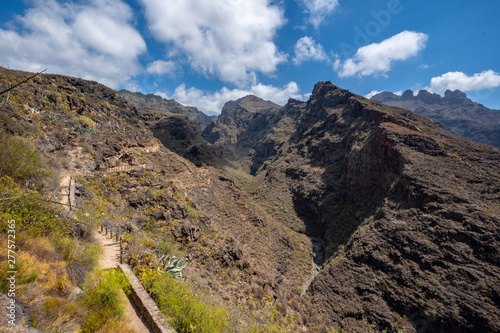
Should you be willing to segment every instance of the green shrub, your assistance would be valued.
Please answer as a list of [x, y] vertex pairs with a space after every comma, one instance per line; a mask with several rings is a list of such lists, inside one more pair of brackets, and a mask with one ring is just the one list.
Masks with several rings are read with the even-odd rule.
[[391, 200], [388, 201], [388, 206], [393, 209], [395, 209], [399, 208], [400, 205], [398, 205], [400, 204]]
[[93, 120], [86, 116], [82, 115], [80, 115], [79, 118], [80, 122], [86, 127], [94, 131], [96, 130], [96, 124]]
[[27, 275], [19, 277], [17, 277], [16, 282], [20, 284], [23, 284], [30, 283], [36, 280], [39, 275], [39, 273], [36, 269], [35, 271], [33, 271]]
[[199, 213], [198, 212], [195, 208], [188, 204], [186, 204], [185, 207], [189, 215], [192, 219], [197, 219], [199, 217]]
[[410, 208], [409, 215], [410, 216], [417, 216], [418, 214], [418, 209], [416, 208]]
[[143, 274], [143, 283], [145, 287], [152, 295], [161, 311], [167, 316], [171, 325], [179, 332], [211, 332], [218, 333], [227, 331], [229, 328], [230, 315], [226, 309], [211, 302], [205, 297], [196, 295], [195, 296], [185, 282], [176, 280], [172, 275], [163, 271], [156, 271]]
[[101, 216], [100, 212], [92, 202], [89, 200], [82, 203], [81, 208], [75, 209], [75, 219], [79, 222], [84, 226], [88, 228], [95, 229], [104, 222]]
[[183, 193], [178, 192], [174, 192], [174, 195], [178, 200], [185, 201], [185, 197], [181, 194]]
[[[11, 178], [3, 176], [0, 180], [0, 193], [11, 199], [0, 201], [0, 217], [3, 221], [10, 220], [16, 220], [16, 231], [25, 231], [31, 236], [64, 235], [68, 233], [69, 229], [68, 223], [61, 218], [55, 208], [50, 204], [44, 202], [44, 197], [39, 193], [34, 191], [26, 194], [21, 188], [17, 186]], [[6, 233], [7, 225], [4, 223], [0, 225], [0, 233]]]
[[50, 176], [51, 172], [43, 168], [42, 159], [36, 150], [28, 140], [24, 138], [7, 134], [2, 132], [0, 135], [0, 142], [2, 146], [0, 150], [0, 175], [8, 176], [17, 181], [26, 181], [38, 178], [46, 178]]
[[114, 269], [107, 271], [96, 270], [88, 277], [86, 282], [83, 287], [85, 293], [81, 299], [82, 303], [90, 312], [82, 328], [82, 332], [93, 332], [97, 331], [106, 325], [114, 322], [118, 319], [123, 319], [124, 313], [124, 305], [125, 301], [121, 289], [129, 288], [127, 281], [121, 272]]
[[407, 230], [408, 228], [408, 224], [404, 221], [396, 221], [395, 224], [395, 229], [398, 230]]

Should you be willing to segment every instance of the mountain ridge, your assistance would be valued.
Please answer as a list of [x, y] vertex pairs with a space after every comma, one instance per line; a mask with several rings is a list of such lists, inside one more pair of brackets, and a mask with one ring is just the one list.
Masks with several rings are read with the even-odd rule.
[[[498, 305], [478, 304], [480, 290], [469, 291], [467, 285], [486, 281], [484, 274], [476, 280], [458, 276], [468, 282], [452, 288], [440, 274], [457, 276], [454, 264], [442, 264], [447, 256], [454, 258], [462, 271], [474, 275], [474, 271], [491, 272], [498, 253], [493, 244], [498, 244], [498, 211], [499, 172], [497, 163], [500, 159], [500, 150], [458, 138], [446, 132], [438, 122], [403, 109], [371, 101], [326, 82], [321, 82], [316, 85], [308, 102], [285, 105], [283, 109], [296, 116], [292, 131], [274, 146], [274, 154], [264, 157], [259, 169], [254, 171], [254, 180], [248, 187], [251, 194], [278, 220], [296, 230], [303, 230], [311, 237], [320, 237], [326, 260], [319, 274], [312, 282], [310, 291], [306, 295], [316, 307], [320, 321], [351, 331], [353, 323], [366, 316], [381, 329], [403, 318], [411, 318], [408, 323], [415, 329], [418, 322], [425, 322], [425, 331], [438, 332], [443, 329], [457, 332], [500, 329], [488, 316]], [[473, 253], [491, 253], [492, 257], [475, 260], [462, 249], [463, 243], [474, 248]], [[246, 156], [232, 156], [245, 170], [255, 157], [255, 151]], [[489, 298], [497, 298], [498, 289], [492, 285], [499, 275], [493, 273], [488, 279]], [[439, 311], [428, 306], [428, 292], [439, 299]], [[459, 314], [450, 312], [445, 305], [451, 300], [458, 302]], [[275, 127], [265, 132], [254, 135], [257, 147]], [[489, 226], [478, 233], [473, 230], [478, 223]], [[485, 184], [480, 194], [472, 184]], [[465, 262], [478, 263], [476, 268], [463, 266]], [[485, 200], [480, 208], [474, 203]], [[375, 287], [371, 281], [378, 276]], [[436, 280], [427, 279], [428, 273]], [[256, 120], [265, 115], [255, 115]], [[228, 144], [222, 139], [221, 146]], [[437, 264], [441, 269], [431, 268]]]
[[474, 102], [468, 98], [466, 94], [458, 90], [453, 91], [449, 90], [445, 91], [444, 96], [430, 93], [425, 90], [420, 90], [416, 96], [412, 90], [407, 90], [400, 96], [388, 92], [384, 92], [374, 95], [371, 99], [380, 101], [388, 105], [403, 107], [412, 111], [435, 119], [444, 124], [445, 128], [452, 133], [470, 140], [494, 146], [500, 149], [500, 132], [498, 129], [500, 122], [500, 110], [496, 110], [490, 109], [481, 104]]
[[157, 95], [151, 94], [145, 94], [138, 92], [133, 92], [123, 89], [118, 91], [119, 95], [135, 106], [138, 111], [162, 111], [184, 115], [196, 124], [201, 131], [209, 124], [213, 121], [214, 116], [208, 116], [206, 115], [195, 107], [184, 106], [173, 99], [167, 99]]

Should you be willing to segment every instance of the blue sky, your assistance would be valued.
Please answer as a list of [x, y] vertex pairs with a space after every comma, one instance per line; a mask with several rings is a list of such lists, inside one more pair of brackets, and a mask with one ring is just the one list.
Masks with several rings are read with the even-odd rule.
[[116, 89], [124, 88], [173, 98], [185, 105], [192, 105], [207, 113], [220, 112], [224, 102], [252, 94], [284, 105], [289, 98], [306, 100], [316, 82], [328, 80], [339, 86], [365, 96], [384, 90], [395, 92], [424, 89], [441, 94], [447, 89], [461, 89], [472, 99], [492, 108], [500, 109], [500, 23], [498, 19], [500, 2], [493, 0], [477, 2], [454, 0], [429, 1], [425, 0], [299, 0], [278, 1], [258, 0], [83, 0], [73, 1], [51, 0], [3, 1], [0, 7], [0, 66], [35, 71], [47, 68], [49, 72], [81, 77], [98, 81]]

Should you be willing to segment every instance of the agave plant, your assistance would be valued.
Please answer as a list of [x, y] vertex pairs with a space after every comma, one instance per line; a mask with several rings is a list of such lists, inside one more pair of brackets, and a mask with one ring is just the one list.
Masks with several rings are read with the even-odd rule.
[[183, 277], [182, 273], [182, 269], [186, 268], [186, 263], [182, 264], [182, 261], [185, 259], [182, 257], [178, 259], [174, 256], [173, 256], [167, 261], [165, 256], [161, 256], [159, 260], [165, 270], [170, 273], [174, 275], [173, 276], [177, 278], [181, 278]]

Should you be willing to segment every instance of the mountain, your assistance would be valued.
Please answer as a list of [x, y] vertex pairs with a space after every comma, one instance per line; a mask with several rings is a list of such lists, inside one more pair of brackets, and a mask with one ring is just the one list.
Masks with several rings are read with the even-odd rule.
[[[209, 142], [213, 144], [217, 143], [216, 147], [222, 148], [223, 156], [226, 160], [232, 161], [241, 157], [249, 159], [249, 164], [246, 169], [247, 172], [254, 173], [260, 166], [259, 162], [275, 153], [274, 147], [276, 143], [268, 133], [278, 126], [276, 125], [283, 122], [283, 115], [281, 111], [282, 107], [272, 102], [263, 100], [253, 95], [249, 95], [236, 101], [230, 101], [225, 104], [219, 117], [213, 122], [202, 132], [202, 136]], [[267, 142], [262, 142], [263, 136], [267, 136]]]
[[467, 98], [466, 94], [458, 90], [453, 91], [447, 90], [443, 98], [437, 94], [432, 94], [425, 90], [420, 90], [416, 97], [411, 90], [406, 90], [401, 97], [389, 92], [383, 92], [373, 96], [372, 99], [382, 102], [388, 105], [401, 107], [417, 113], [437, 120], [442, 123], [449, 132], [467, 139], [500, 148], [500, 110], [493, 110], [474, 102]]
[[201, 131], [217, 117], [212, 116], [208, 116], [194, 107], [188, 107], [184, 106], [172, 99], [166, 99], [156, 95], [150, 94], [145, 95], [139, 92], [131, 92], [123, 89], [118, 92], [120, 96], [135, 106], [138, 111], [163, 111], [175, 114], [185, 115], [189, 119], [195, 123]]
[[199, 129], [193, 121], [188, 116], [180, 114], [176, 114], [165, 111], [144, 110], [139, 112], [140, 118], [165, 147], [169, 149], [192, 162], [197, 166], [206, 165], [216, 165], [222, 163], [222, 154], [220, 150], [211, 146], [201, 135]]
[[[291, 101], [272, 116], [269, 111], [247, 110], [243, 107], [228, 108], [223, 121], [217, 120], [213, 128], [228, 127], [213, 144], [232, 147], [239, 146], [238, 133], [244, 137], [241, 146], [252, 146], [244, 156], [232, 155], [233, 163], [239, 163], [242, 170], [251, 170], [253, 178], [239, 181], [267, 211], [284, 224], [317, 240], [321, 246], [316, 251], [322, 267], [305, 296], [314, 312], [316, 323], [354, 332], [366, 322], [377, 330], [406, 329], [412, 332], [463, 332], [498, 331], [500, 327], [495, 316], [499, 307], [498, 268], [500, 175], [499, 170], [500, 150], [450, 135], [435, 121], [403, 109], [368, 100], [326, 82], [316, 84], [308, 103]], [[252, 120], [241, 125], [237, 119], [249, 114]], [[255, 131], [250, 130], [258, 122], [264, 124]], [[205, 137], [211, 137], [206, 128]]]
[[[139, 111], [114, 91], [95, 82], [58, 75], [40, 75], [13, 90], [0, 101], [0, 138], [9, 142], [25, 142], [32, 154], [16, 154], [25, 160], [36, 153], [55, 179], [56, 186], [36, 181], [37, 174], [16, 186], [30, 196], [37, 183], [53, 201], [58, 201], [68, 186], [62, 181], [71, 177], [76, 183], [76, 209], [68, 214], [62, 209], [57, 211], [67, 229], [63, 232], [80, 244], [93, 226], [102, 224], [123, 233], [126, 260], [177, 331], [256, 332], [494, 332], [499, 331], [500, 281], [500, 150], [460, 138], [445, 131], [439, 122], [406, 110], [366, 99], [325, 81], [317, 83], [307, 103], [291, 99], [284, 107], [251, 95], [226, 104], [219, 118], [200, 132], [188, 117], [150, 109]], [[48, 284], [46, 276], [25, 278], [17, 296], [33, 311], [32, 321], [46, 332], [54, 329], [64, 317], [67, 332], [76, 308], [67, 306], [75, 297], [66, 291], [82, 283], [89, 269], [75, 263], [72, 255], [45, 250], [52, 241], [55, 249], [67, 250], [67, 244], [38, 234], [52, 225], [38, 224], [26, 205], [11, 205], [8, 214], [20, 214], [18, 232], [24, 232], [20, 245], [31, 266], [48, 267], [58, 258], [64, 263], [52, 270], [60, 282]], [[221, 163], [208, 164], [202, 153], [197, 164], [179, 154], [206, 141]], [[184, 281], [168, 276], [161, 258], [185, 258]], [[0, 69], [0, 91], [28, 77], [30, 73]], [[0, 184], [4, 190], [5, 168], [1, 163]], [[26, 234], [34, 225], [38, 228], [33, 236]], [[58, 311], [49, 312], [51, 304], [57, 304]], [[25, 264], [18, 272], [28, 272]]]
[[214, 165], [220, 162], [220, 151], [214, 150], [205, 139], [201, 137], [200, 132], [217, 117], [208, 116], [193, 107], [186, 107], [173, 100], [168, 100], [156, 95], [151, 94], [145, 95], [138, 92], [134, 93], [126, 90], [119, 90], [120, 96], [135, 106], [141, 119], [151, 130], [154, 136], [159, 139], [164, 146], [199, 166], [203, 164], [208, 165]]
[[[40, 183], [51, 202], [63, 201], [71, 177], [76, 182], [75, 211], [68, 212], [59, 206], [51, 207], [64, 226], [62, 233], [80, 248], [83, 241], [92, 241], [90, 229], [101, 224], [125, 236], [126, 259], [178, 331], [200, 330], [249, 332], [254, 331], [292, 332], [310, 327], [308, 314], [299, 315], [306, 306], [299, 295], [303, 280], [310, 272], [313, 254], [311, 242], [307, 236], [293, 232], [269, 215], [222, 170], [204, 164], [199, 167], [161, 144], [146, 122], [156, 123], [161, 133], [163, 115], [156, 119], [157, 111], [139, 111], [116, 92], [95, 82], [58, 75], [40, 75], [2, 96], [0, 112], [0, 136], [3, 145], [20, 140], [25, 145], [6, 156], [24, 168], [31, 163], [42, 163], [46, 169], [42, 174], [51, 176], [50, 180], [29, 179], [12, 188], [5, 188], [5, 161], [0, 166], [0, 186], [3, 192], [21, 191], [17, 187], [24, 188], [28, 196], [35, 192], [32, 182]], [[24, 233], [24, 244], [55, 244], [53, 252], [38, 254], [40, 247], [33, 245], [23, 247], [31, 267], [53, 267], [55, 258], [60, 258], [62, 263], [52, 270], [64, 282], [48, 284], [57, 278], [28, 278], [18, 273], [26, 282], [15, 293], [32, 314], [32, 322], [45, 331], [57, 329], [74, 331], [80, 317], [75, 315], [75, 306], [82, 307], [68, 290], [82, 285], [91, 270], [65, 251], [79, 251], [51, 239], [41, 239], [39, 235], [54, 233], [50, 225], [40, 224], [28, 206], [1, 201], [11, 211], [0, 213], [5, 219], [20, 215], [17, 233]], [[170, 281], [163, 275], [162, 256], [184, 258], [188, 266], [182, 271], [186, 281]], [[31, 73], [0, 68], [0, 92], [29, 77]], [[167, 126], [175, 127], [175, 120], [180, 118], [181, 129], [176, 144], [192, 134], [196, 141], [196, 128], [181, 115], [171, 115]], [[159, 295], [154, 288], [169, 282], [177, 287], [170, 291], [163, 288]], [[46, 304], [56, 304], [59, 311], [48, 312]], [[19, 271], [31, 273], [25, 264]], [[68, 319], [57, 328], [61, 316]], [[37, 226], [33, 235], [25, 234]], [[46, 220], [44, 211], [38, 217]], [[164, 305], [169, 296], [172, 302]]]

